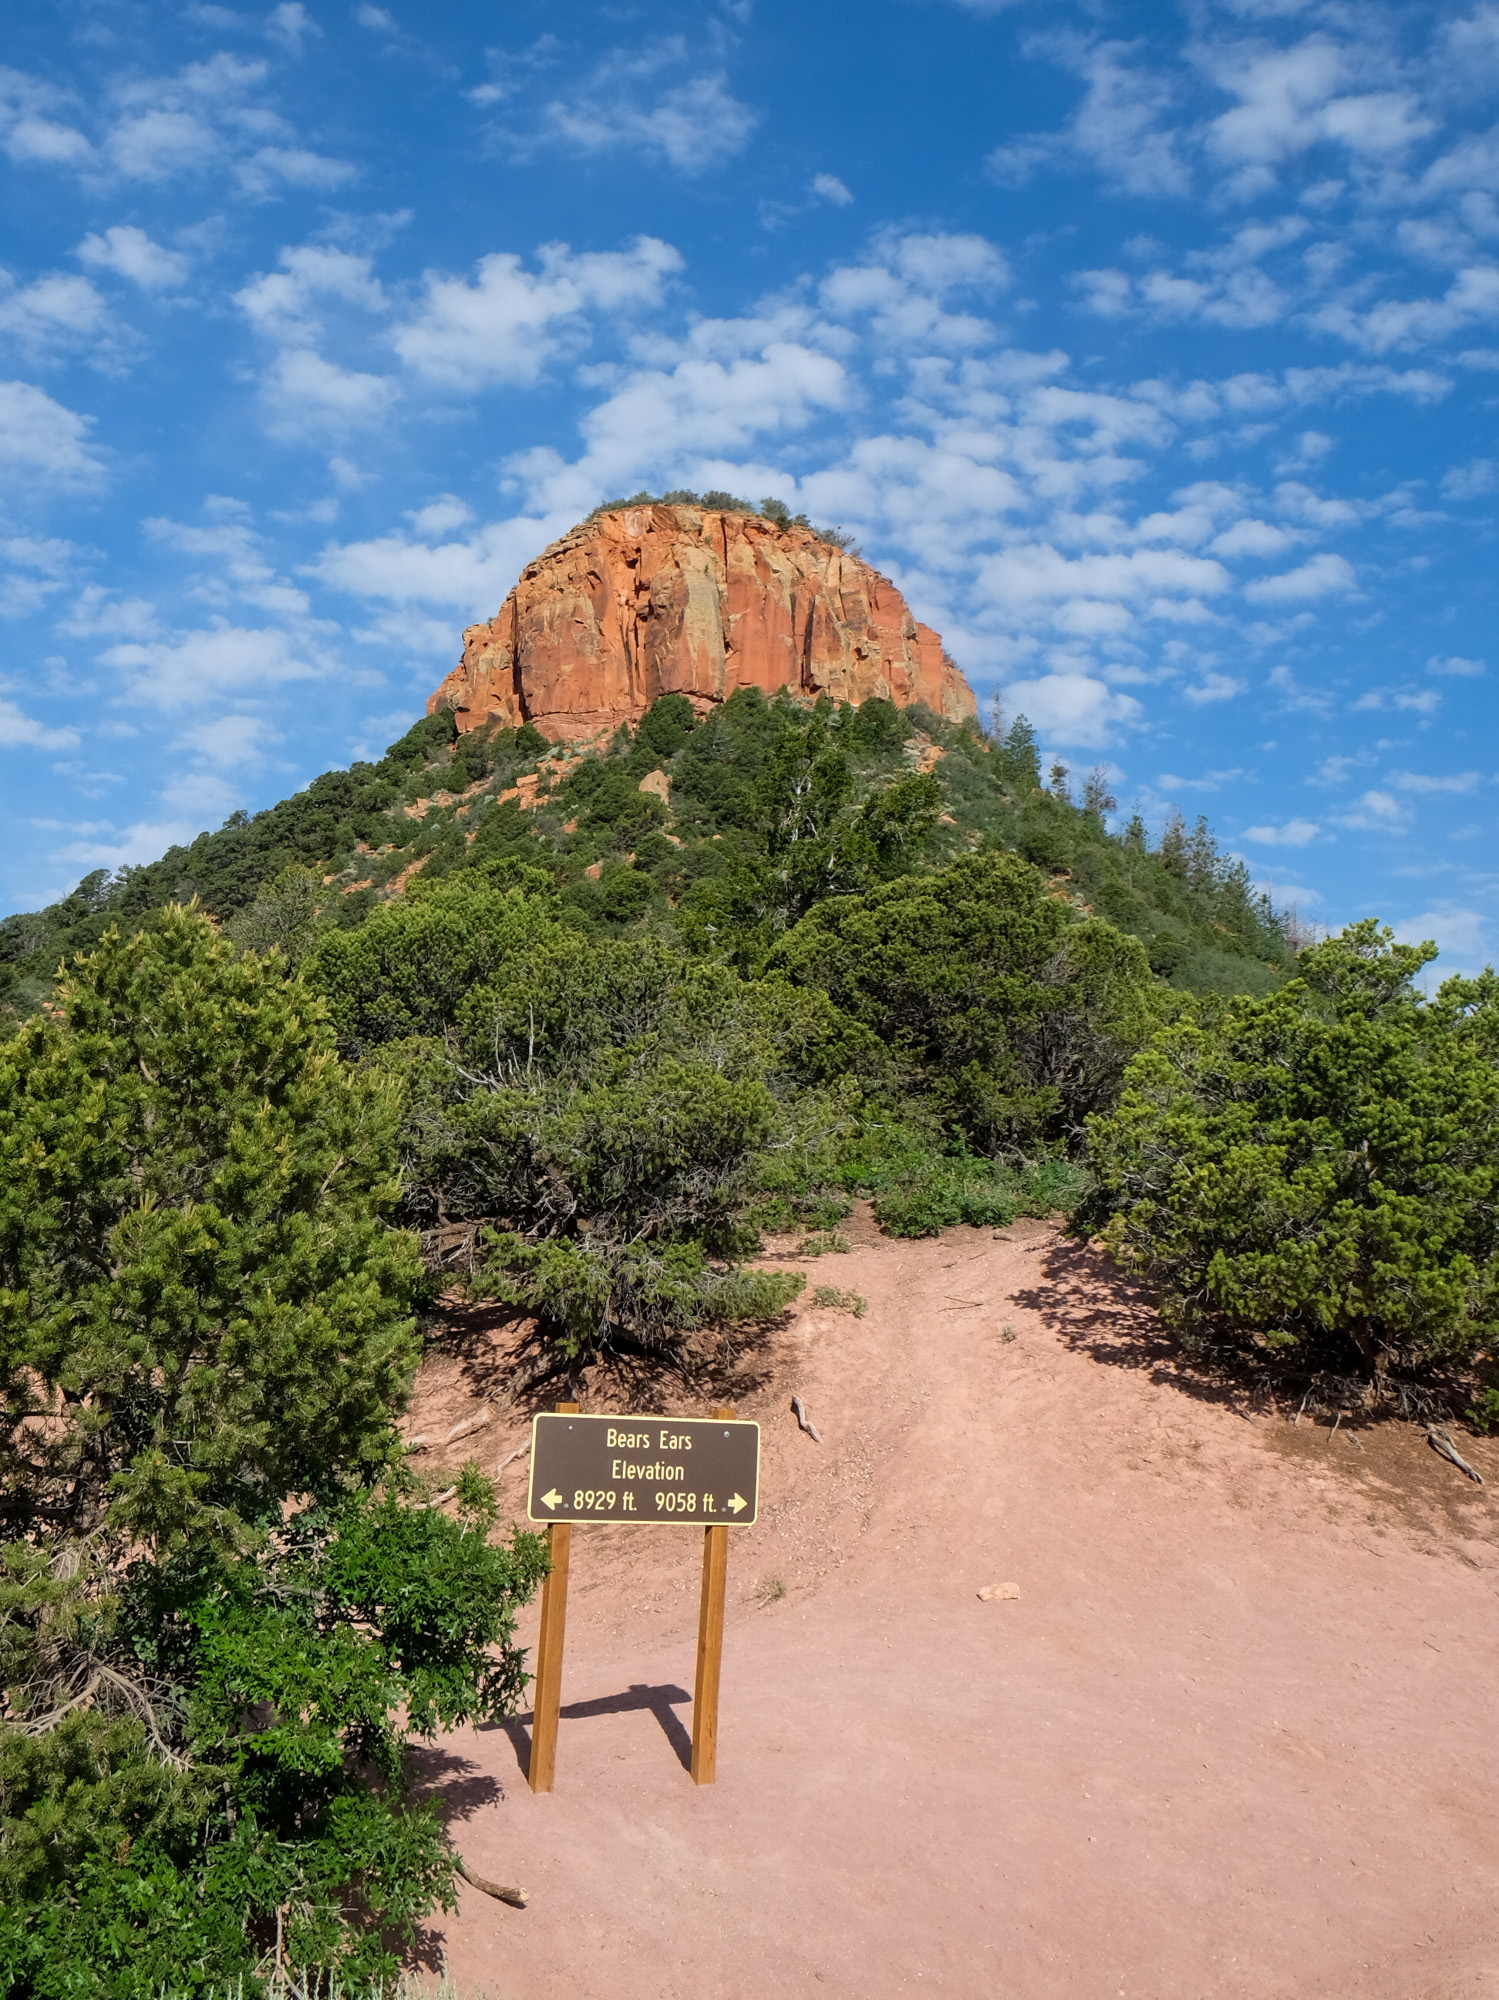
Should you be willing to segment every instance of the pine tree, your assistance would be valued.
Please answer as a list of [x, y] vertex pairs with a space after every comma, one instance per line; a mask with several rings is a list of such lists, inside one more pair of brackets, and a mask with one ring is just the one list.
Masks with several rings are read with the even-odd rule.
[[1199, 891], [1210, 892], [1217, 886], [1219, 863], [1217, 845], [1206, 818], [1200, 815], [1186, 844], [1186, 874], [1190, 885]]
[[1177, 879], [1186, 880], [1188, 873], [1188, 844], [1184, 819], [1179, 809], [1174, 809], [1161, 838], [1159, 856], [1166, 869]]
[[1006, 772], [1015, 788], [1024, 794], [1037, 788], [1040, 780], [1039, 752], [1035, 733], [1024, 714], [1017, 714], [1003, 743], [1002, 754]]
[[1086, 777], [1084, 793], [1084, 809], [1093, 815], [1101, 824], [1106, 814], [1116, 810], [1118, 802], [1108, 783], [1108, 767], [1098, 764]]

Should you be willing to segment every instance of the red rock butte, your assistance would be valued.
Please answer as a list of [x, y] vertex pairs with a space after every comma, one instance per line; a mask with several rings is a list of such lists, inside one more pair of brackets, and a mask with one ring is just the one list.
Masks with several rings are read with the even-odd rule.
[[743, 686], [856, 704], [877, 696], [904, 708], [920, 702], [953, 721], [976, 714], [975, 697], [932, 629], [916, 621], [896, 587], [859, 558], [797, 526], [782, 527], [760, 516], [681, 505], [641, 504], [600, 513], [561, 538], [527, 566], [494, 619], [465, 630], [462, 659], [427, 703], [428, 712], [451, 708], [461, 733], [492, 724], [515, 726], [528, 721], [552, 741], [592, 738], [637, 719], [663, 693], [683, 693], [701, 715]]

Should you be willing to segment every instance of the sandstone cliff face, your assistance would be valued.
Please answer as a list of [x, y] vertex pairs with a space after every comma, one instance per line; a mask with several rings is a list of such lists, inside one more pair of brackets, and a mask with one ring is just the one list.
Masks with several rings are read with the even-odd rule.
[[606, 513], [570, 532], [529, 565], [494, 619], [465, 631], [463, 657], [426, 706], [453, 709], [460, 732], [499, 722], [511, 727], [528, 720], [552, 741], [592, 737], [639, 717], [660, 694], [680, 691], [701, 713], [745, 685], [855, 703], [879, 696], [905, 707], [919, 701], [955, 721], [975, 713], [975, 698], [960, 672], [944, 663], [939, 635], [915, 621], [898, 590], [868, 565], [798, 528], [781, 529], [760, 517], [681, 506], [649, 505]]

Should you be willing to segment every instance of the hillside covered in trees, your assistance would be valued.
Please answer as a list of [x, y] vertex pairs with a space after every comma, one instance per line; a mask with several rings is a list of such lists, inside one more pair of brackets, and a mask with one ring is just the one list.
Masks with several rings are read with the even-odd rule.
[[287, 943], [319, 926], [355, 927], [419, 873], [428, 882], [465, 870], [539, 868], [559, 897], [565, 922], [593, 935], [671, 932], [696, 951], [730, 954], [741, 969], [760, 962], [781, 933], [824, 896], [850, 893], [977, 852], [1014, 852], [1043, 872], [1053, 892], [1142, 941], [1154, 973], [1184, 992], [1269, 992], [1285, 978], [1293, 960], [1277, 915], [1253, 889], [1243, 864], [1222, 858], [1204, 821], [1190, 831], [1177, 816], [1153, 845], [1138, 817], [1116, 834], [1105, 823], [1115, 804], [1098, 775], [1078, 783], [1060, 766], [1042, 774], [1032, 733], [1021, 717], [1001, 737], [882, 701], [811, 708], [744, 688], [700, 722], [683, 696], [667, 696], [595, 754], [556, 749], [531, 728], [471, 732], [458, 741], [449, 714], [428, 716], [376, 761], [326, 773], [293, 797], [256, 814], [235, 813], [223, 827], [138, 868], [90, 873], [61, 903], [0, 921], [0, 1006], [23, 1015], [48, 995], [59, 963], [118, 925], [128, 931], [154, 909], [190, 899], [247, 940]]

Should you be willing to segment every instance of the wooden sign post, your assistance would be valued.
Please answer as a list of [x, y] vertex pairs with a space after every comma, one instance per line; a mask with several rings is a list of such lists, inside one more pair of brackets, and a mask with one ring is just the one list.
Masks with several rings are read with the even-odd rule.
[[[728, 1530], [724, 1525], [712, 1525], [705, 1527], [698, 1641], [697, 1646], [690, 1773], [698, 1786], [715, 1782], [718, 1710], [726, 1586]], [[733, 1420], [735, 1410], [725, 1407], [714, 1411], [715, 1418]]]
[[[571, 1522], [554, 1522], [550, 1529], [551, 1568], [543, 1584], [529, 1775], [532, 1792], [550, 1792], [553, 1788], [565, 1629]], [[580, 1407], [575, 1403], [558, 1404], [557, 1414], [576, 1414]]]
[[550, 1524], [551, 1570], [544, 1582], [537, 1652], [529, 1781], [535, 1793], [553, 1789], [564, 1639], [571, 1530], [573, 1523], [606, 1520], [628, 1525], [703, 1525], [705, 1531], [690, 1769], [695, 1784], [714, 1783], [729, 1527], [753, 1525], [758, 1515], [759, 1426], [737, 1420], [731, 1407], [716, 1409], [711, 1418], [583, 1417], [573, 1402], [533, 1421], [528, 1518]]

